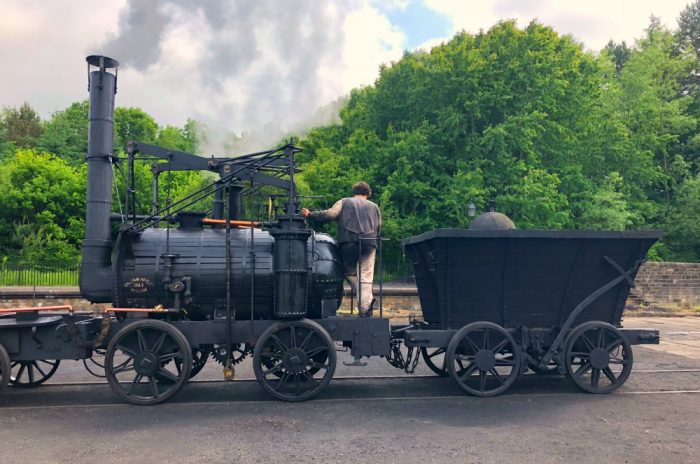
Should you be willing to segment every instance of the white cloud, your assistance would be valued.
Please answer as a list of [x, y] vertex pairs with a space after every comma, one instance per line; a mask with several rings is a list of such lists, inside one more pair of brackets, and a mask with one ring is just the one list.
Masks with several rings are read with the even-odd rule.
[[649, 19], [652, 14], [661, 17], [662, 22], [671, 28], [675, 28], [677, 16], [690, 0], [666, 0], [662, 2], [650, 0], [594, 0], [578, 1], [558, 0], [514, 1], [496, 0], [478, 1], [424, 0], [429, 7], [451, 19], [453, 26], [453, 33], [463, 29], [473, 33], [489, 28], [500, 19], [516, 19], [521, 27], [534, 19], [551, 26], [561, 34], [570, 34], [583, 43], [587, 49], [598, 51], [611, 39], [620, 42], [624, 40], [630, 43], [643, 34], [643, 30], [649, 23]]

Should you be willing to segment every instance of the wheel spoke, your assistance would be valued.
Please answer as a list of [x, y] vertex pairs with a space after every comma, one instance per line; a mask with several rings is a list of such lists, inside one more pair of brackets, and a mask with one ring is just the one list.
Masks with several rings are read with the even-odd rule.
[[285, 372], [280, 379], [276, 386], [277, 387], [272, 387], [275, 391], [280, 391], [283, 385], [288, 381], [290, 374]]
[[161, 335], [156, 342], [153, 347], [152, 351], [157, 353], [162, 347], [163, 344], [166, 337], [166, 332], [162, 332]]
[[480, 370], [479, 369], [480, 392], [485, 392], [486, 390], [486, 371]]
[[489, 372], [498, 380], [501, 385], [502, 385], [506, 382], [505, 381], [495, 368], [492, 368]]
[[488, 329], [484, 329], [483, 336], [483, 349], [489, 349], [490, 337], [490, 330]]
[[585, 344], [589, 350], [589, 351], [593, 351], [595, 348], [594, 344], [590, 341], [586, 335], [582, 333], [581, 335], [581, 339]]
[[263, 370], [262, 372], [264, 376], [278, 372], [282, 370], [283, 363], [279, 362], [272, 367], [266, 370]]
[[304, 371], [303, 374], [306, 378], [310, 380], [314, 385], [314, 389], [317, 386], [319, 382], [307, 371]]
[[455, 360], [468, 362], [470, 363], [474, 360], [474, 356], [458, 355], [460, 354], [456, 355]]
[[310, 367], [319, 369], [323, 369], [325, 370], [329, 369], [329, 365], [320, 363], [314, 361], [310, 361]]
[[29, 379], [29, 383], [34, 383], [34, 374], [33, 363], [29, 363], [27, 367], [28, 375]]
[[571, 352], [571, 357], [574, 358], [578, 358], [583, 360], [587, 360], [590, 359], [590, 352]]
[[467, 341], [468, 344], [471, 348], [474, 354], [475, 354], [480, 350], [478, 346], [474, 343], [468, 335], [463, 336], [463, 340]]
[[20, 363], [20, 368], [16, 376], [16, 381], [19, 382], [21, 381], [22, 374], [24, 373], [26, 366], [26, 364], [22, 363]]
[[141, 329], [137, 329], [136, 331], [137, 335], [139, 350], [142, 352], [147, 350], [147, 346], [146, 341]]
[[513, 366], [515, 365], [515, 361], [511, 359], [496, 359], [495, 364], [497, 366]]
[[619, 339], [616, 339], [616, 340], [612, 342], [605, 347], [605, 350], [609, 353], [619, 346], [622, 345], [623, 341]]
[[476, 363], [471, 363], [473, 364], [468, 365], [466, 369], [464, 369], [464, 371], [458, 373], [459, 378], [463, 381], [466, 381], [467, 377], [469, 377], [474, 371], [477, 367]]
[[281, 350], [281, 351], [285, 352], [289, 350], [289, 349], [285, 343], [281, 341], [277, 335], [273, 334], [272, 333], [271, 338], [277, 345], [278, 345]]
[[592, 368], [592, 364], [587, 362], [582, 365], [574, 372], [573, 376], [577, 378], [581, 377], [583, 375], [587, 372]]
[[609, 360], [609, 364], [614, 364], [621, 365], [625, 366], [628, 365], [629, 361], [628, 359], [612, 358]]
[[503, 340], [497, 345], [492, 349], [490, 350], [495, 354], [497, 354], [504, 348], [509, 344], [509, 340], [507, 338]]
[[154, 397], [156, 397], [160, 396], [158, 385], [154, 376], [148, 376], [149, 383]]
[[134, 358], [135, 358], [137, 354], [135, 351], [120, 344], [117, 344], [115, 348], [119, 350], [123, 353]]
[[300, 375], [298, 374], [294, 374], [294, 388], [295, 392], [297, 395], [301, 392], [301, 388]]
[[296, 348], [297, 344], [296, 343], [296, 331], [295, 326], [296, 325], [292, 324], [290, 326], [290, 343], [292, 348]]
[[309, 358], [313, 357], [318, 354], [325, 351], [329, 351], [327, 346], [319, 346], [305, 353]]
[[180, 380], [179, 379], [180, 377], [165, 369], [161, 367], [159, 370], [158, 374], [163, 377], [169, 380], [173, 383], [175, 383]]
[[594, 368], [591, 371], [591, 387], [595, 388], [599, 388], [598, 387], [600, 376], [600, 369]]
[[133, 360], [133, 358], [126, 359], [128, 360], [111, 370], [115, 374], [131, 371], [135, 369], [135, 365], [127, 365], [129, 362]]
[[177, 350], [179, 351], [177, 351], [159, 356], [159, 359], [161, 363], [162, 364], [173, 359], [177, 357], [181, 357], [181, 351]]
[[307, 348], [306, 347], [313, 336], [314, 335], [314, 331], [310, 329], [308, 333], [302, 342], [299, 347], [301, 350], [305, 350]]
[[34, 362], [33, 365], [41, 374], [43, 377], [47, 377], [47, 375], [39, 366], [37, 362]]
[[143, 374], [137, 374], [134, 378], [128, 392], [128, 394], [132, 394], [132, 393], [134, 389], [140, 382], [143, 376], [141, 375]]
[[428, 354], [428, 357], [432, 359], [434, 357], [445, 353], [445, 348], [439, 348], [439, 349], [432, 353], [433, 354]]
[[604, 348], [605, 344], [605, 333], [604, 328], [600, 327], [598, 330], [596, 343], [596, 347], [599, 348]]
[[614, 373], [610, 368], [609, 365], [607, 368], [606, 366], [603, 370], [604, 375], [610, 380], [610, 382], [614, 384], [617, 380], [617, 378]]

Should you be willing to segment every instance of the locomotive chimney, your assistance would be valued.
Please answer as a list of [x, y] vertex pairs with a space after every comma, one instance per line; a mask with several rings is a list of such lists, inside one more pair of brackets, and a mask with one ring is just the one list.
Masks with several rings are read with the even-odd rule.
[[112, 302], [112, 283], [110, 221], [113, 188], [111, 158], [113, 154], [114, 120], [114, 100], [116, 92], [118, 61], [104, 56], [92, 55], [86, 58], [88, 65], [89, 113], [89, 125], [88, 146], [86, 158], [87, 166], [87, 184], [85, 236], [82, 247], [82, 261], [80, 269], [79, 282], [81, 294], [92, 303]]

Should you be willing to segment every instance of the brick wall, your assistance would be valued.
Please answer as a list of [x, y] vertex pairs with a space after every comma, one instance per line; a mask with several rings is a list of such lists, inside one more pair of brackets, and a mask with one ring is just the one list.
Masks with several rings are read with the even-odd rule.
[[631, 290], [628, 306], [635, 307], [647, 307], [663, 309], [673, 309], [677, 308], [688, 309], [696, 309], [700, 307], [700, 263], [658, 263], [648, 262], [641, 267], [636, 278], [636, 287]]

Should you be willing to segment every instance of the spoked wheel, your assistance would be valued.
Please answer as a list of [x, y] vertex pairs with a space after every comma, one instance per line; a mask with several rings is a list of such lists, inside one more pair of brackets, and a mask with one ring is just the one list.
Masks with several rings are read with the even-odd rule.
[[632, 370], [633, 358], [631, 347], [621, 332], [610, 324], [599, 321], [591, 321], [579, 325], [568, 337], [566, 343], [567, 348], [565, 356], [567, 375], [580, 389], [592, 393], [609, 393], [620, 387], [628, 378]]
[[513, 338], [507, 331], [498, 325], [488, 322], [476, 322], [463, 327], [452, 338], [448, 346], [446, 354], [448, 371], [454, 380], [468, 393], [478, 396], [492, 396], [500, 394], [510, 387], [519, 374], [520, 364], [520, 351]]
[[[105, 358], [105, 371], [108, 383], [115, 394], [129, 403], [140, 405], [156, 404], [165, 401], [179, 391], [189, 378], [192, 368], [192, 349], [186, 337], [176, 328], [162, 321], [154, 320], [139, 320], [124, 327], [110, 341]], [[167, 379], [167, 382], [158, 382], [158, 379]]]
[[0, 390], [4, 389], [7, 385], [9, 381], [11, 374], [11, 364], [9, 355], [7, 351], [1, 343], [0, 345]]
[[[191, 379], [197, 375], [205, 366], [210, 354], [209, 350], [197, 348], [192, 348], [192, 368], [188, 379]], [[157, 372], [156, 377], [159, 382], [168, 383], [172, 383], [173, 381], [171, 377], [158, 374]], [[175, 368], [179, 376], [182, 370], [182, 364], [178, 361], [176, 361]], [[166, 365], [174, 360], [169, 360], [164, 363]]]
[[447, 377], [448, 373], [446, 363], [446, 349], [441, 347], [437, 348], [421, 347], [421, 353], [426, 365], [437, 375], [443, 377]]
[[276, 323], [263, 332], [257, 342], [253, 355], [253, 365], [256, 378], [266, 391], [278, 399], [289, 401], [302, 401], [312, 398], [322, 391], [330, 381], [334, 373], [337, 359], [334, 345], [331, 338], [322, 326], [308, 319]]
[[12, 386], [18, 388], [34, 388], [45, 382], [54, 375], [60, 364], [60, 360], [33, 360], [29, 361], [15, 361], [11, 363], [11, 375], [9, 381]]

